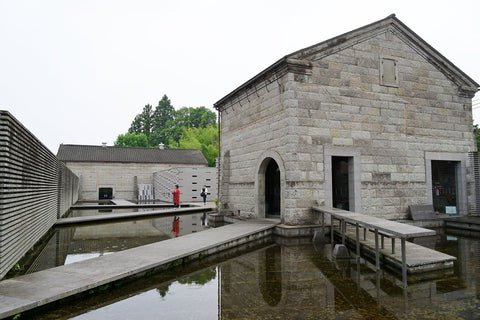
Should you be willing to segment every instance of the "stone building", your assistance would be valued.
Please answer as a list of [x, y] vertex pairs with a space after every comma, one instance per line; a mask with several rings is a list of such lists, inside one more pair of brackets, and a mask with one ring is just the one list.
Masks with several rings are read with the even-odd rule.
[[[203, 169], [208, 170], [208, 163], [200, 150], [188, 149], [133, 148], [129, 147], [96, 146], [84, 145], [71, 145], [61, 144], [57, 154], [58, 159], [62, 162], [79, 177], [79, 200], [112, 199], [112, 198], [133, 199], [139, 198], [138, 186], [150, 186], [153, 190], [155, 172], [179, 167], [193, 169]], [[189, 181], [173, 181], [186, 187]], [[168, 187], [173, 189], [173, 184]], [[181, 201], [187, 201], [184, 197]]]
[[476, 155], [476, 147], [472, 127], [472, 98], [480, 86], [394, 16], [392, 16], [288, 55], [279, 60], [218, 101], [215, 106], [219, 113], [221, 135], [219, 202], [221, 211], [252, 217], [278, 216], [286, 224], [312, 223], [311, 206], [322, 204], [390, 219], [406, 218], [409, 205], [432, 204], [438, 213], [467, 214], [476, 204], [473, 169], [475, 162], [468, 155]]

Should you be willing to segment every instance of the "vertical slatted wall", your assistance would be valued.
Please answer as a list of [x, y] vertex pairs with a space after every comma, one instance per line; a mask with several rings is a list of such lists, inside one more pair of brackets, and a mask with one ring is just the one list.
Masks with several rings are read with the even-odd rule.
[[472, 169], [472, 173], [474, 186], [473, 190], [475, 202], [474, 200], [474, 207], [469, 210], [469, 214], [478, 215], [480, 215], [480, 160], [479, 153], [477, 152], [470, 152], [469, 155], [470, 166]]
[[0, 111], [0, 269], [0, 278], [3, 278], [8, 271], [54, 224], [57, 218], [65, 213], [73, 202], [78, 199], [78, 178], [67, 168], [47, 148], [7, 111]]

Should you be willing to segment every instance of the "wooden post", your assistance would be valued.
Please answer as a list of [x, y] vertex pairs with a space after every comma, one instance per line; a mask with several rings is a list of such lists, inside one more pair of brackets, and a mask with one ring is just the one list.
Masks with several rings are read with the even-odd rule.
[[359, 223], [356, 223], [356, 248], [357, 262], [359, 262], [360, 258], [360, 248], [359, 231]]
[[333, 249], [334, 241], [334, 218], [332, 214], [331, 216], [331, 230], [330, 234], [331, 238], [331, 243]]
[[378, 233], [378, 229], [375, 229], [375, 248], [376, 266], [376, 271], [378, 272], [380, 269], [379, 252], [379, 244]]
[[407, 277], [406, 258], [406, 242], [405, 238], [402, 237], [401, 240], [401, 246], [402, 264], [402, 279], [404, 288], [408, 287], [407, 286]]
[[320, 211], [321, 215], [321, 220], [322, 220], [321, 224], [322, 228], [322, 241], [325, 241], [326, 230], [325, 229], [325, 213], [322, 211]]

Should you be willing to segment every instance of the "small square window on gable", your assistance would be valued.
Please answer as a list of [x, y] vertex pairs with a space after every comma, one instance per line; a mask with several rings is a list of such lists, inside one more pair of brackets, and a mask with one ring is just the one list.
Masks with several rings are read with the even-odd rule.
[[397, 62], [395, 59], [391, 58], [380, 58], [380, 84], [385, 86], [389, 86], [398, 87], [398, 77]]

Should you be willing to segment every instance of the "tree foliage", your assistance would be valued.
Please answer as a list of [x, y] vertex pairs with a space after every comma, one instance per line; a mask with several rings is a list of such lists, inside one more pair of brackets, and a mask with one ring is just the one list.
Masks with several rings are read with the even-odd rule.
[[130, 147], [149, 147], [147, 135], [143, 133], [141, 134], [131, 133], [129, 132], [125, 134], [120, 134], [114, 144], [115, 146]]
[[216, 114], [205, 107], [191, 108], [193, 107], [184, 107], [179, 109], [177, 113], [177, 123], [181, 125], [186, 128], [199, 128], [203, 127], [212, 126], [216, 124]]
[[189, 284], [204, 285], [213, 280], [217, 277], [217, 273], [215, 268], [211, 268], [204, 271], [197, 273], [185, 278], [177, 280], [181, 284]]
[[480, 151], [480, 129], [478, 124], [474, 124], [473, 129], [473, 130], [475, 137], [477, 146], [477, 150]]
[[152, 119], [153, 113], [151, 104], [146, 104], [141, 113], [136, 116], [131, 125], [128, 131], [129, 133], [133, 133], [138, 135], [144, 133], [149, 141], [153, 133], [153, 126]]
[[177, 146], [171, 143], [172, 148], [191, 149], [199, 149], [205, 157], [211, 167], [215, 167], [215, 160], [218, 156], [218, 149], [219, 145], [218, 140], [218, 129], [217, 125], [213, 125], [215, 126], [211, 126], [196, 128], [192, 127], [188, 129], [183, 129], [182, 136]]
[[157, 147], [161, 142], [167, 148], [179, 148], [200, 149], [208, 161], [210, 166], [215, 166], [215, 159], [218, 154], [218, 133], [216, 119], [216, 113], [205, 107], [184, 107], [176, 111], [172, 105], [170, 99], [164, 94], [162, 98], [158, 103], [154, 110], [151, 104], [145, 105], [141, 113], [136, 116], [126, 134], [120, 134], [114, 144], [116, 146]]
[[169, 141], [174, 135], [175, 119], [176, 113], [174, 108], [171, 104], [170, 100], [165, 94], [158, 103], [154, 112], [152, 121], [154, 125], [154, 131], [156, 135], [156, 141], [157, 145], [160, 143], [167, 145]]

